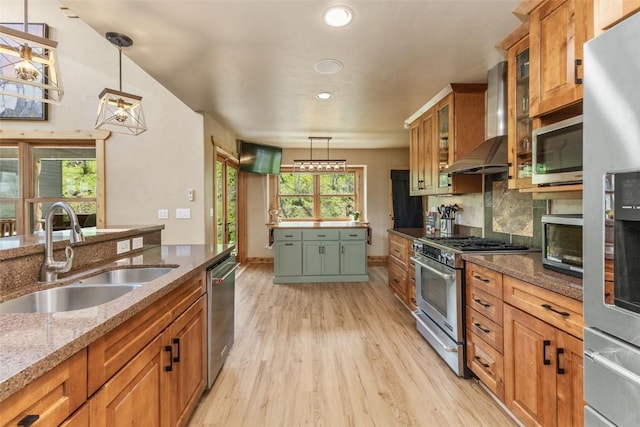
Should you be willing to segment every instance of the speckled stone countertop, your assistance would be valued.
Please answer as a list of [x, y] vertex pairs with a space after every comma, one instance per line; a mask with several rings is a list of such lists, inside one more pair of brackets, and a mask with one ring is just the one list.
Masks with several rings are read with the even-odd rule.
[[472, 262], [481, 266], [494, 270], [540, 287], [563, 295], [577, 300], [582, 301], [583, 297], [583, 281], [582, 279], [543, 268], [540, 251], [535, 253], [492, 255], [464, 254], [461, 257], [466, 261]]
[[64, 279], [64, 283], [71, 282], [79, 278], [117, 267], [128, 266], [176, 266], [174, 270], [112, 301], [95, 307], [67, 312], [40, 314], [0, 314], [0, 402], [8, 397], [97, 339], [173, 290], [215, 261], [231, 251], [235, 245], [163, 245], [146, 250], [104, 265], [97, 269], [89, 270]]

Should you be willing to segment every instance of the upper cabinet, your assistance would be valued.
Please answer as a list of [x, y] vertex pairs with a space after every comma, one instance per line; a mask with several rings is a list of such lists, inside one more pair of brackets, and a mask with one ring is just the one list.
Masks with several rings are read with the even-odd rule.
[[581, 100], [583, 96], [582, 82], [583, 68], [583, 44], [593, 36], [593, 2], [582, 0], [546, 0], [533, 10], [529, 16], [530, 102], [529, 109], [531, 118], [540, 116]]
[[640, 10], [640, 0], [595, 0], [594, 12], [597, 32], [608, 29], [614, 25]]
[[457, 160], [462, 158], [484, 141], [484, 125], [486, 84], [450, 84], [423, 107], [425, 112], [411, 122], [410, 129], [410, 143], [411, 195], [458, 194], [481, 192], [482, 179], [481, 175], [452, 175], [443, 173], [443, 170]]

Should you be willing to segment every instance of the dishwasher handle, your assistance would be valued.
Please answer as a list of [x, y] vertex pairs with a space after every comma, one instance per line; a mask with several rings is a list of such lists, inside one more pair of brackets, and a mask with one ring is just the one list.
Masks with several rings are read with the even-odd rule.
[[223, 267], [216, 268], [210, 271], [210, 279], [212, 284], [221, 284], [232, 274], [240, 267], [240, 263], [228, 263]]

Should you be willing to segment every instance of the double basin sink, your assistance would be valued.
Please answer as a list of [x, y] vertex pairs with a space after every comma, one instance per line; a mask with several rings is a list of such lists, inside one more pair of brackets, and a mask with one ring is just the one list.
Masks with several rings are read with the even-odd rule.
[[118, 268], [84, 278], [63, 286], [35, 292], [0, 303], [0, 313], [51, 313], [72, 311], [101, 305], [117, 298], [173, 270], [173, 267], [138, 267], [136, 268]]

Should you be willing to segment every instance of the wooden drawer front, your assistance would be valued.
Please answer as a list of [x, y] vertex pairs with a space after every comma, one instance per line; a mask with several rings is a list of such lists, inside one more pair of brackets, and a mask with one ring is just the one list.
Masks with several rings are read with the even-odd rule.
[[[2, 402], [0, 413], [0, 426], [31, 425], [23, 423], [27, 416], [38, 416], [37, 425], [59, 425], [87, 400], [87, 354], [84, 348], [52, 370], [48, 372]], [[22, 420], [23, 424], [19, 424]]]
[[499, 353], [494, 349], [476, 336], [472, 330], [467, 330], [467, 339], [466, 343], [467, 357], [467, 365], [492, 392], [502, 401], [504, 401], [504, 360], [503, 355]]
[[472, 331], [478, 337], [483, 339], [488, 344], [501, 354], [503, 353], [503, 327], [485, 317], [469, 307], [466, 307], [466, 323], [467, 329]]
[[473, 286], [491, 295], [501, 298], [502, 294], [502, 274], [500, 273], [472, 263], [466, 263], [465, 269], [466, 273], [466, 287]]
[[205, 273], [202, 272], [182, 285], [177, 289], [150, 306], [96, 341], [90, 344], [88, 356], [89, 362], [88, 385], [89, 395], [91, 395], [153, 339], [159, 334], [180, 314], [201, 296], [205, 290]]
[[317, 230], [314, 229], [310, 230], [302, 230], [302, 234], [303, 240], [339, 240], [340, 234], [340, 230], [336, 229], [323, 229]]
[[399, 237], [389, 233], [389, 256], [395, 258], [397, 262], [403, 265], [406, 269], [409, 264], [409, 241], [405, 239]]
[[405, 288], [406, 284], [407, 274], [405, 270], [394, 262], [390, 261], [388, 264], [388, 275], [389, 285], [396, 293], [404, 298], [406, 293]]
[[299, 230], [274, 229], [274, 241], [284, 241], [293, 240], [297, 241], [301, 240], [302, 236], [302, 232], [303, 231]]
[[516, 307], [580, 339], [583, 339], [583, 332], [584, 322], [582, 313], [583, 309], [582, 302], [575, 300], [509, 276], [505, 276], [504, 281], [504, 302]]
[[479, 313], [501, 326], [503, 322], [503, 304], [502, 299], [482, 291], [472, 284], [471, 286], [467, 287], [467, 305]]
[[339, 230], [339, 234], [340, 240], [365, 240], [366, 238], [366, 230], [364, 229], [352, 229], [348, 230]]
[[88, 401], [59, 427], [86, 427], [90, 425], [90, 407]]

